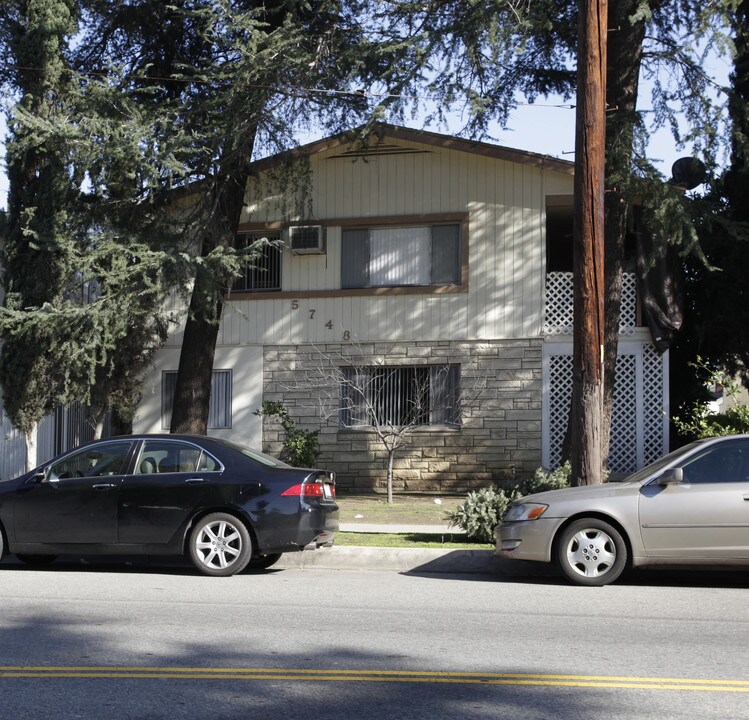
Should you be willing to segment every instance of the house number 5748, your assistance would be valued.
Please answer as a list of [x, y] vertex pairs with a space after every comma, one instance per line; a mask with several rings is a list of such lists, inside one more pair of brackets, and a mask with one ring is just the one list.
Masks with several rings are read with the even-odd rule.
[[[300, 305], [299, 300], [295, 299], [291, 301], [291, 309], [295, 311], [299, 309]], [[316, 310], [315, 308], [308, 308], [308, 314], [309, 320], [313, 320], [315, 318]], [[325, 328], [329, 330], [334, 330], [333, 320], [328, 320], [325, 324]], [[343, 336], [343, 340], [350, 340], [350, 331], [344, 331]]]

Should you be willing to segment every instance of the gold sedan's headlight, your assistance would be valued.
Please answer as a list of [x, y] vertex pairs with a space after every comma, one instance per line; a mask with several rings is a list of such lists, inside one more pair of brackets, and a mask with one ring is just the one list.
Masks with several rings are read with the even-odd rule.
[[510, 506], [507, 511], [503, 519], [504, 522], [509, 522], [535, 520], [542, 516], [549, 506], [545, 504], [531, 502], [525, 503], [521, 503]]

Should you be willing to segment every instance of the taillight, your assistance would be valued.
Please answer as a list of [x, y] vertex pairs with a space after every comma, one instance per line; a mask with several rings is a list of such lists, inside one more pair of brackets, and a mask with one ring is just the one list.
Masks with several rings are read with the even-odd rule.
[[[281, 494], [283, 496], [295, 496], [317, 498], [324, 497], [325, 495], [323, 483], [315, 482], [304, 482], [290, 487]], [[334, 491], [331, 487], [332, 494], [334, 495]]]
[[281, 496], [301, 496], [302, 492], [303, 484], [299, 484], [292, 486], [287, 489], [281, 493]]
[[335, 497], [335, 484], [324, 481], [328, 476], [323, 476], [297, 484], [286, 489], [280, 496], [292, 496], [310, 498], [325, 498], [330, 499]]

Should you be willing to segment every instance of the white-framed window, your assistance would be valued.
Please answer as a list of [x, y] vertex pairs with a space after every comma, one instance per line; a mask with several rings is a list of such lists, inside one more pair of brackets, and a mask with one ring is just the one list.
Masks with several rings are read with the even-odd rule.
[[[232, 427], [232, 385], [233, 381], [232, 370], [214, 370], [212, 374], [208, 425], [208, 429], [227, 429]], [[177, 376], [177, 371], [162, 371], [162, 428], [167, 431], [170, 427]]]
[[359, 228], [342, 228], [341, 268], [341, 283], [344, 288], [421, 286], [430, 285], [461, 285], [461, 226], [458, 222], [445, 224]]
[[376, 426], [458, 426], [460, 422], [460, 364], [443, 365], [342, 367], [343, 379], [341, 386], [341, 427], [360, 428]]
[[244, 269], [244, 273], [235, 283], [233, 288], [234, 292], [265, 292], [278, 291], [282, 290], [281, 273], [282, 255], [281, 230], [264, 232], [260, 231], [239, 234], [238, 245], [242, 247], [247, 247], [259, 240], [266, 239], [267, 243], [263, 244], [258, 255], [248, 260]]

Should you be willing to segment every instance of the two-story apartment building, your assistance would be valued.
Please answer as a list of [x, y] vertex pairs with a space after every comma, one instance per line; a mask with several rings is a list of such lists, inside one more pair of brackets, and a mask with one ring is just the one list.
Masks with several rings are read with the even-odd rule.
[[[289, 215], [289, 200], [269, 178], [276, 158], [256, 163], [239, 229], [247, 242], [263, 236], [272, 241], [229, 298], [219, 332], [210, 432], [279, 452], [278, 428], [254, 415], [264, 399], [281, 401], [301, 426], [320, 430], [321, 464], [337, 472], [341, 486], [360, 490], [382, 485], [385, 453], [372, 432], [352, 421], [350, 411], [321, 417], [320, 389], [308, 381], [324, 363], [354, 364], [371, 379], [377, 368], [390, 368], [383, 418], [398, 424], [417, 379], [431, 377], [430, 408], [396, 460], [396, 489], [445, 491], [485, 485], [559, 462], [571, 391], [572, 311], [571, 237], [573, 165], [569, 162], [489, 144], [385, 125], [365, 149], [342, 136], [325, 139], [302, 148], [309, 159], [306, 211]], [[612, 462], [615, 471], [630, 471], [661, 454], [666, 449], [667, 359], [654, 351], [646, 329], [639, 326], [634, 275], [626, 276]], [[135, 425], [138, 431], [161, 431], [168, 427], [169, 399], [179, 354], [180, 334], [175, 332], [146, 381], [146, 393]], [[459, 415], [444, 410], [461, 405]]]

